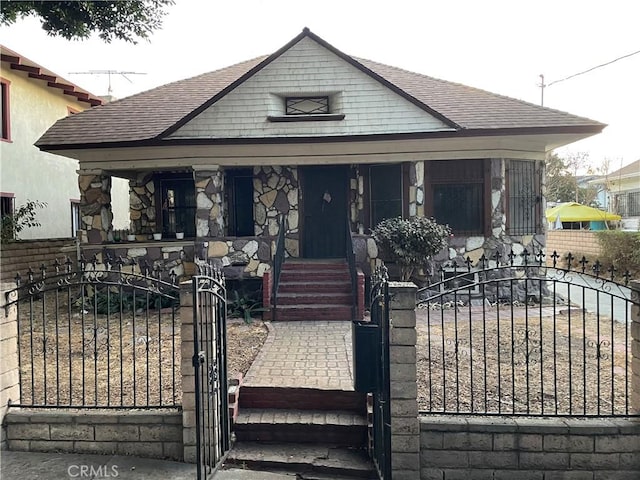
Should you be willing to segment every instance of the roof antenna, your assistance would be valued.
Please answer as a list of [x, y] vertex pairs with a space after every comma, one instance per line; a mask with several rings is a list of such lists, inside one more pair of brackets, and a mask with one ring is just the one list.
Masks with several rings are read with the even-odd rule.
[[544, 106], [544, 90], [547, 85], [545, 84], [544, 79], [544, 74], [540, 74], [539, 76], [541, 81], [539, 85], [541, 92], [541, 106]]
[[108, 75], [108, 87], [107, 94], [110, 95], [112, 94], [111, 75], [120, 75], [124, 78], [130, 83], [134, 83], [126, 75], [146, 75], [146, 73], [142, 72], [125, 71], [111, 70], [88, 70], [90, 71], [78, 72], [69, 72], [69, 74], [79, 74], [84, 75], [88, 74], [95, 75]]

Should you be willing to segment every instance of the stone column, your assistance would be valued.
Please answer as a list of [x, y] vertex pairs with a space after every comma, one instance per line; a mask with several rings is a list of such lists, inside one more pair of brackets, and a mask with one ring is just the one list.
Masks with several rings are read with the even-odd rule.
[[411, 162], [409, 172], [409, 212], [410, 216], [424, 216], [424, 161], [418, 161], [416, 162]]
[[389, 291], [391, 299], [390, 308], [390, 373], [391, 425], [392, 475], [395, 480], [412, 480], [420, 477], [420, 446], [417, 393], [416, 343], [417, 339], [416, 326], [416, 299], [417, 287], [411, 282], [389, 282]]
[[200, 166], [194, 167], [196, 198], [196, 236], [200, 238], [224, 236], [225, 232], [224, 213], [224, 175], [219, 166]]
[[132, 233], [136, 235], [138, 240], [147, 240], [149, 236], [157, 231], [156, 207], [155, 202], [155, 185], [153, 175], [149, 173], [140, 173], [136, 178], [129, 181], [130, 224]]
[[631, 397], [630, 401], [631, 409], [631, 413], [640, 414], [640, 280], [632, 280], [630, 283], [632, 304], [631, 309], [631, 342], [632, 362]]
[[194, 353], [194, 344], [193, 291], [192, 281], [187, 281], [180, 284], [181, 351], [182, 403], [183, 433], [183, 446], [184, 462], [189, 463], [196, 463], [196, 422], [195, 395], [195, 371], [192, 361]]
[[108, 241], [113, 241], [113, 227], [112, 223], [113, 217], [111, 205], [111, 176], [107, 175], [102, 170], [79, 170], [79, 175], [78, 180], [81, 198], [80, 207], [81, 218], [80, 233], [80, 239], [81, 243], [98, 244]]
[[[19, 374], [17, 326], [17, 309], [15, 304], [8, 308], [4, 307], [7, 303], [15, 300], [18, 293], [12, 290], [17, 286], [13, 283], [2, 283], [0, 286], [0, 358], [2, 358], [2, 362], [0, 362], [0, 425], [4, 425], [4, 418], [7, 412], [9, 402], [16, 403], [20, 403]], [[7, 450], [7, 441], [5, 428], [1, 428], [1, 441], [0, 450]], [[10, 296], [8, 292], [12, 292]]]

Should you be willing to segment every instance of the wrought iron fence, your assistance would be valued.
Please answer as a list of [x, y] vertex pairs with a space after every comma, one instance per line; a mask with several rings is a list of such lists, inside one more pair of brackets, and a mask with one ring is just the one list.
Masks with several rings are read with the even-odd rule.
[[272, 310], [273, 314], [272, 318], [276, 321], [277, 309], [277, 291], [279, 287], [281, 272], [285, 257], [285, 238], [288, 227], [286, 216], [282, 215], [280, 220], [278, 236], [276, 242], [276, 249], [273, 262], [273, 279], [271, 297]]
[[603, 271], [602, 264], [582, 258], [579, 262], [569, 254], [566, 268], [560, 268], [557, 253], [552, 254], [553, 267], [545, 267], [543, 253], [533, 255], [525, 251], [518, 255], [512, 252], [503, 260], [498, 254], [491, 258], [482, 257], [475, 267], [468, 258], [464, 266], [453, 264], [440, 269], [440, 281], [419, 291], [419, 342], [418, 351], [419, 403], [421, 411], [445, 413], [557, 416], [628, 416], [633, 414], [630, 405], [631, 369], [630, 312], [632, 304], [628, 271], [618, 276], [614, 268]]
[[115, 408], [130, 407], [141, 408], [176, 407], [181, 402], [180, 372], [180, 327], [176, 315], [179, 304], [179, 290], [174, 273], [152, 269], [147, 263], [127, 264], [121, 259], [107, 258], [102, 265], [95, 258], [91, 261], [81, 260], [78, 270], [68, 258], [63, 264], [56, 260], [51, 267], [41, 266], [38, 272], [28, 271], [25, 278], [16, 276], [17, 288], [8, 294], [12, 300], [6, 307], [15, 306], [17, 311], [20, 401], [16, 406], [56, 408]]
[[354, 251], [353, 236], [349, 219], [347, 215], [346, 222], [346, 226], [345, 243], [347, 264], [348, 264], [352, 295], [351, 308], [352, 319], [356, 319], [358, 312], [358, 298], [357, 269], [355, 253]]

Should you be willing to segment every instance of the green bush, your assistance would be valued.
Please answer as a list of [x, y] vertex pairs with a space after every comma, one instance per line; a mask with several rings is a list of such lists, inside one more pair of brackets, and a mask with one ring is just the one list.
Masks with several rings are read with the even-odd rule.
[[603, 264], [612, 265], [621, 273], [627, 270], [633, 275], [637, 277], [640, 275], [640, 232], [628, 232], [615, 230], [609, 231], [600, 231], [595, 233], [601, 248], [600, 260]]
[[28, 200], [26, 204], [20, 206], [13, 214], [5, 215], [1, 218], [0, 238], [4, 241], [15, 239], [19, 239], [19, 234], [22, 230], [33, 227], [37, 227], [41, 225], [37, 219], [37, 209], [43, 209], [48, 205], [44, 202]]
[[448, 225], [440, 225], [433, 219], [422, 217], [413, 217], [406, 219], [397, 217], [381, 221], [372, 231], [373, 237], [381, 251], [383, 260], [395, 262], [400, 266], [401, 281], [408, 281], [415, 269], [423, 266], [436, 254], [448, 245], [448, 239], [452, 233]]

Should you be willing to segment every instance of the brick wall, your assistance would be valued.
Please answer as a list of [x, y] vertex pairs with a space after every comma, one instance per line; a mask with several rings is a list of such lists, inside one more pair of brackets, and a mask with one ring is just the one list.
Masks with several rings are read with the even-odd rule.
[[128, 455], [151, 458], [165, 458], [175, 460], [183, 460], [182, 431], [182, 414], [178, 412], [87, 412], [77, 413], [65, 412], [11, 410], [5, 417], [9, 449], [16, 451], [69, 452]]
[[569, 478], [599, 480], [635, 479], [640, 478], [640, 421], [620, 419], [596, 419], [528, 418], [436, 416], [431, 415], [420, 418], [421, 480], [443, 480], [463, 478], [520, 479], [542, 480], [552, 478]]
[[575, 230], [549, 230], [547, 233], [545, 250], [547, 254], [546, 259], [548, 267], [552, 265], [552, 260], [550, 256], [555, 250], [563, 259], [569, 251], [573, 254], [585, 255], [590, 259], [595, 259], [599, 257], [600, 253], [600, 247], [595, 232], [591, 231]]
[[36, 240], [29, 240], [13, 242], [9, 242], [0, 244], [0, 262], [1, 268], [0, 273], [2, 281], [8, 281], [13, 280], [18, 272], [24, 276], [29, 267], [35, 270], [43, 263], [48, 266], [57, 258], [61, 260], [67, 255], [74, 261], [76, 257], [75, 243], [73, 239], [67, 238], [64, 239]]

